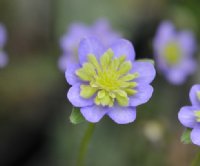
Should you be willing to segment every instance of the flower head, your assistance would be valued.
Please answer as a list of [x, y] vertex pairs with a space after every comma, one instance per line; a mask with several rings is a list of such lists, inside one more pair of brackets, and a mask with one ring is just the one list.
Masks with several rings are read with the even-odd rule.
[[155, 77], [155, 70], [153, 65], [148, 62], [139, 62], [135, 61], [135, 52], [133, 46], [129, 41], [122, 39], [117, 40], [106, 48], [99, 40], [93, 37], [83, 39], [80, 43], [78, 51], [79, 58], [79, 64], [72, 64], [66, 69], [65, 75], [68, 83], [72, 85], [67, 95], [70, 102], [76, 107], [80, 107], [80, 110], [85, 119], [93, 123], [97, 122], [105, 115], [107, 115], [117, 123], [122, 124], [133, 122], [136, 117], [136, 106], [144, 103], [148, 101], [152, 95], [153, 89], [151, 85], [149, 85]]
[[200, 84], [197, 84], [192, 87], [189, 94], [190, 100], [192, 104], [192, 106], [185, 106], [181, 108], [178, 114], [179, 121], [186, 127], [192, 129], [190, 137], [191, 137], [191, 141], [195, 144], [199, 146], [200, 146]]
[[8, 61], [8, 59], [7, 55], [3, 50], [3, 48], [5, 45], [7, 38], [6, 30], [3, 24], [0, 23], [0, 68], [2, 68], [7, 65]]
[[179, 84], [183, 83], [186, 79], [188, 75], [192, 74], [195, 70], [196, 68], [196, 64], [192, 56], [193, 56], [196, 46], [195, 40], [193, 35], [192, 32], [188, 31], [184, 31], [176, 32], [174, 27], [172, 23], [168, 21], [163, 21], [159, 27], [156, 35], [153, 42], [153, 46], [154, 50], [155, 58], [157, 62], [157, 66], [159, 70], [163, 73], [168, 81], [174, 84]]
[[99, 19], [101, 20], [97, 20], [93, 25], [89, 27], [82, 23], [72, 23], [68, 30], [61, 39], [60, 42], [60, 46], [62, 50], [63, 54], [59, 59], [59, 68], [64, 71], [65, 71], [67, 66], [71, 63], [78, 63], [78, 48], [80, 40], [86, 37], [91, 37], [93, 36], [97, 38], [106, 46], [110, 45], [113, 41], [117, 39], [120, 35], [112, 30], [110, 25], [108, 21], [103, 19]]

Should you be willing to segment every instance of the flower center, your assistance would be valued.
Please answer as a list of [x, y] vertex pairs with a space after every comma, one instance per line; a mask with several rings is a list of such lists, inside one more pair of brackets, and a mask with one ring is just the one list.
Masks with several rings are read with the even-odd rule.
[[127, 56], [123, 55], [117, 58], [113, 58], [114, 54], [112, 50], [108, 49], [100, 58], [100, 62], [96, 59], [95, 55], [91, 54], [88, 55], [88, 62], [84, 63], [82, 67], [76, 71], [76, 75], [82, 80], [87, 83], [81, 86], [80, 96], [87, 99], [95, 96], [94, 101], [96, 105], [109, 106], [109, 107], [113, 106], [116, 100], [120, 106], [127, 106], [129, 101], [128, 96], [132, 96], [138, 92], [134, 89], [137, 85], [133, 80], [139, 76], [139, 73], [135, 72], [136, 73], [129, 73], [132, 67], [131, 61], [125, 61]]
[[200, 110], [196, 110], [198, 111], [194, 111], [194, 114], [197, 122], [200, 122]]
[[174, 65], [178, 63], [180, 61], [181, 57], [181, 50], [177, 42], [169, 42], [164, 49], [164, 50], [163, 54], [165, 59], [169, 66], [170, 65]]

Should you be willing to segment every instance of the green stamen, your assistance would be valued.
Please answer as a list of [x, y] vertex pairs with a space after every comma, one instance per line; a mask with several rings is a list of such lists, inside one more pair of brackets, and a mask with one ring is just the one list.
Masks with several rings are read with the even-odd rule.
[[169, 66], [170, 65], [174, 65], [178, 63], [179, 63], [179, 62], [181, 58], [181, 50], [178, 44], [179, 43], [173, 42], [169, 42], [171, 43], [168, 43], [164, 50], [163, 54], [165, 59]]
[[89, 82], [89, 85], [81, 85], [81, 90], [80, 95], [84, 98], [91, 98], [92, 96], [96, 97], [94, 99], [95, 104], [99, 105], [112, 107], [116, 100], [120, 106], [127, 106], [129, 101], [129, 96], [135, 95], [138, 92], [134, 89], [137, 85], [137, 83], [132, 81], [140, 75], [137, 72], [133, 73], [129, 73], [132, 67], [132, 63], [129, 61], [125, 61], [127, 57], [123, 55], [117, 58], [113, 59], [114, 54], [112, 50], [108, 49], [101, 57], [99, 63], [94, 54], [88, 54], [88, 62], [83, 64], [83, 67], [77, 70], [76, 74], [80, 79], [84, 81]]

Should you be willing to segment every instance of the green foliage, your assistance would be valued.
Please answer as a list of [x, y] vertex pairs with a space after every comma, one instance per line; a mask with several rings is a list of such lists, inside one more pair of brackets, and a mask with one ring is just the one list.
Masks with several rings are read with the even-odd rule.
[[78, 124], [84, 121], [85, 121], [85, 120], [81, 113], [80, 114], [80, 109], [76, 107], [73, 107], [72, 112], [70, 116], [70, 122], [74, 124]]
[[181, 137], [181, 142], [183, 142], [185, 144], [190, 144], [191, 142], [190, 136], [191, 132], [191, 131], [192, 130], [187, 128], [183, 133]]

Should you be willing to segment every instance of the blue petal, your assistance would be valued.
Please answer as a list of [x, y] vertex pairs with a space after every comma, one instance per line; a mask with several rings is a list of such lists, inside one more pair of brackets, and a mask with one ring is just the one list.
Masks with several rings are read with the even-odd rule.
[[147, 102], [151, 97], [153, 92], [153, 87], [150, 85], [138, 85], [138, 87], [134, 89], [138, 91], [135, 95], [129, 97], [129, 106], [134, 106], [134, 107], [142, 104]]
[[82, 114], [85, 118], [87, 121], [94, 123], [99, 122], [100, 120], [107, 112], [108, 111], [106, 107], [97, 106], [95, 105], [91, 105], [93, 106], [84, 107], [80, 109], [80, 110]]
[[88, 37], [90, 38], [85, 38], [82, 40], [81, 40], [78, 51], [79, 56], [79, 60], [82, 65], [83, 63], [87, 62], [87, 56], [90, 54], [94, 54], [97, 58], [98, 60], [100, 56], [103, 55], [105, 49], [104, 48], [102, 44], [99, 40], [94, 37]]
[[73, 106], [78, 107], [83, 107], [93, 105], [94, 101], [93, 103], [93, 98], [87, 99], [82, 98], [80, 95], [80, 84], [78, 83], [74, 85], [69, 89], [67, 96], [70, 102], [71, 102]]
[[7, 33], [6, 29], [4, 25], [0, 23], [0, 48], [3, 48], [4, 47], [7, 40]]
[[158, 30], [157, 31], [156, 36], [153, 42], [153, 45], [155, 52], [156, 50], [158, 55], [160, 51], [165, 47], [166, 43], [167, 43], [175, 38], [176, 34], [173, 24], [169, 21], [163, 21], [159, 26]]
[[194, 128], [191, 133], [191, 139], [193, 143], [199, 146], [200, 146], [200, 124], [197, 124]]
[[8, 57], [6, 53], [2, 51], [0, 51], [0, 68], [1, 68], [5, 67], [8, 63], [9, 59], [8, 61]]
[[65, 77], [67, 81], [70, 85], [73, 85], [81, 81], [80, 80], [77, 76], [76, 77], [75, 71], [80, 68], [80, 65], [78, 64], [70, 64], [72, 65], [68, 65], [68, 67], [66, 71], [65, 72]]
[[89, 28], [85, 25], [81, 23], [77, 23], [79, 22], [75, 23], [71, 24], [71, 25], [68, 30], [67, 33], [64, 34], [62, 38], [61, 36], [60, 42], [60, 46], [63, 51], [63, 52], [67, 53], [65, 52], [72, 52], [75, 50], [73, 49], [78, 49], [79, 44], [80, 40], [89, 35], [90, 34], [89, 32]]
[[154, 67], [153, 64], [152, 64], [148, 62], [134, 62], [133, 65], [131, 72], [133, 73], [137, 72], [139, 73], [139, 77], [134, 80], [140, 84], [148, 84], [152, 82], [155, 77], [156, 72]]
[[134, 107], [127, 107], [113, 106], [115, 107], [110, 108], [108, 113], [107, 113], [110, 118], [114, 121], [119, 124], [125, 124], [133, 122], [136, 118], [136, 108]]
[[178, 114], [178, 118], [181, 123], [186, 127], [193, 128], [195, 126], [196, 122], [194, 114], [195, 109], [196, 111], [195, 107], [189, 106], [184, 106], [186, 107], [182, 107], [179, 112]]
[[200, 101], [197, 97], [197, 92], [200, 92], [200, 84], [195, 84], [197, 85], [193, 85], [189, 93], [190, 100], [192, 104], [192, 105], [196, 106], [200, 106]]
[[177, 36], [178, 41], [180, 44], [182, 51], [185, 56], [189, 57], [193, 56], [193, 54], [195, 51], [197, 47], [196, 45], [196, 41], [193, 33], [189, 31], [182, 31], [178, 33]]
[[115, 57], [119, 57], [123, 55], [126, 55], [127, 60], [134, 61], [135, 57], [135, 51], [133, 45], [127, 40], [123, 39], [119, 39], [117, 40], [109, 47], [113, 50], [114, 54]]

